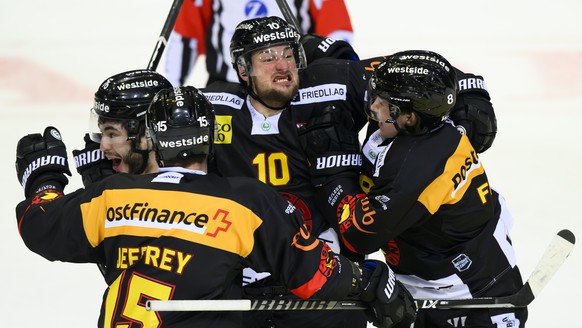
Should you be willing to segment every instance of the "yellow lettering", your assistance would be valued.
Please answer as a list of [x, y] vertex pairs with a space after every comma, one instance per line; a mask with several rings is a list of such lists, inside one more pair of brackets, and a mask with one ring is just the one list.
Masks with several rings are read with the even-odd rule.
[[160, 253], [160, 249], [157, 247], [146, 246], [147, 249], [146, 254], [144, 259], [144, 263], [147, 265], [158, 266], [158, 260]]
[[117, 268], [124, 269], [128, 267], [126, 260], [127, 260], [126, 256], [127, 252], [127, 249], [125, 248], [119, 248], [118, 253], [118, 255]]
[[171, 271], [172, 269], [172, 265], [171, 267], [172, 260], [176, 252], [172, 250], [167, 249], [163, 249], [162, 256], [159, 268], [167, 271]]
[[483, 205], [487, 203], [486, 195], [490, 194], [490, 189], [488, 184], [487, 182], [477, 188], [477, 191], [479, 195]]
[[189, 261], [192, 257], [192, 255], [190, 254], [186, 254], [186, 256], [183, 252], [179, 252], [177, 253], [178, 263], [178, 267], [176, 271], [179, 274], [181, 274], [184, 268], [184, 267]]
[[125, 269], [141, 261], [146, 265], [152, 266], [167, 271], [174, 271], [181, 275], [185, 267], [194, 256], [191, 254], [185, 253], [170, 249], [148, 246], [137, 248], [132, 248], [122, 247], [118, 248], [117, 268], [121, 269]]
[[136, 248], [128, 248], [127, 251], [128, 256], [127, 257], [128, 261], [128, 265], [131, 266], [138, 262], [140, 258], [140, 249]]

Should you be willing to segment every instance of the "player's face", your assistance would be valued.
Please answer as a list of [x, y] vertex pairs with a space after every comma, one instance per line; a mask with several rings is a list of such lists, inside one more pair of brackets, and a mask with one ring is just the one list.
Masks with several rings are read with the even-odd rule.
[[251, 75], [252, 77], [252, 83], [254, 91], [260, 98], [274, 106], [282, 106], [289, 102], [298, 90], [299, 81], [297, 65], [292, 48], [288, 45], [281, 45], [259, 50], [251, 55], [252, 69]]
[[[128, 135], [127, 131], [123, 126], [121, 122], [108, 121], [98, 125], [101, 132], [100, 148], [108, 159], [113, 162], [113, 168], [116, 172], [131, 173], [137, 172], [143, 166], [143, 155], [136, 153], [132, 150], [132, 141], [128, 140]], [[144, 137], [140, 145], [140, 149], [144, 149], [148, 146]]]
[[394, 138], [398, 133], [394, 124], [402, 124], [400, 121], [405, 120], [401, 114], [397, 113], [397, 118], [393, 118], [394, 112], [391, 117], [391, 106], [388, 100], [384, 98], [380, 97], [376, 97], [371, 99], [369, 105], [369, 109], [371, 118], [379, 122], [378, 124], [381, 136], [384, 138]]

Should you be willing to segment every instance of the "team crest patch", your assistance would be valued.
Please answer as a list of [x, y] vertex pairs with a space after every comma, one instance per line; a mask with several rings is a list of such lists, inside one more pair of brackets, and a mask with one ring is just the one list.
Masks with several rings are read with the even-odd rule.
[[471, 266], [472, 262], [472, 261], [468, 256], [464, 254], [461, 254], [452, 260], [452, 262], [456, 269], [460, 272], [466, 271]]

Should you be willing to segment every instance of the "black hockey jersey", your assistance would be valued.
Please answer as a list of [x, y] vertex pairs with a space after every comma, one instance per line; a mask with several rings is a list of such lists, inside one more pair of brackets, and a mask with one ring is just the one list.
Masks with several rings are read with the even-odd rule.
[[382, 248], [387, 261], [415, 298], [469, 298], [473, 297], [506, 295], [517, 290], [522, 284], [508, 232], [512, 224], [512, 218], [503, 205], [503, 199], [489, 184], [482, 162], [468, 140], [449, 122], [434, 132], [420, 136], [401, 135], [383, 143], [377, 132], [371, 135], [363, 147], [363, 155], [374, 164], [368, 173], [371, 183], [367, 196], [356, 201], [350, 197], [344, 198], [345, 210], [341, 215], [340, 228], [347, 243], [358, 251], [367, 253]]
[[299, 297], [338, 298], [346, 297], [351, 284], [352, 270], [339, 270], [342, 265], [350, 266], [345, 259], [331, 252], [328, 246], [309, 234], [295, 208], [267, 186], [250, 178], [225, 178], [172, 167], [155, 174], [141, 175], [117, 174], [103, 181], [65, 196], [56, 191], [46, 191], [22, 202], [16, 208], [19, 232], [28, 248], [48, 259], [80, 263], [97, 263], [106, 265], [105, 278], [109, 286], [105, 292], [98, 327], [165, 327], [239, 327], [241, 318], [240, 312], [147, 312], [144, 306], [146, 299], [168, 300], [241, 298], [240, 270], [248, 266], [261, 271], [269, 271]]
[[366, 124], [367, 119], [363, 109], [367, 84], [366, 64], [372, 61], [355, 62], [350, 60], [320, 59], [299, 72], [300, 80], [300, 87], [297, 94], [292, 100], [289, 109], [282, 110], [280, 114], [267, 118], [255, 111], [247, 101], [246, 90], [235, 83], [216, 82], [202, 90], [214, 107], [219, 130], [214, 150], [218, 172], [226, 176], [244, 176], [253, 177], [273, 187], [300, 210], [308, 227], [317, 235], [330, 228], [314, 205], [314, 197], [315, 191], [312, 187], [309, 166], [304, 152], [299, 143], [297, 129], [326, 107], [332, 105], [338, 109], [352, 112], [358, 131]]

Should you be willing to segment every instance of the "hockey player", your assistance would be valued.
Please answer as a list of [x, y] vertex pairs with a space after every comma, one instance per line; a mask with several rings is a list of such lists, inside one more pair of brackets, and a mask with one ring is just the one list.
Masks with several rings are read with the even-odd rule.
[[[356, 171], [349, 167], [338, 167], [335, 172], [320, 170], [316, 176], [322, 183], [318, 193], [322, 211], [340, 233], [344, 243], [355, 252], [368, 253], [381, 248], [400, 279], [415, 298], [446, 299], [511, 295], [523, 285], [509, 236], [512, 220], [504, 205], [504, 200], [490, 186], [481, 161], [467, 137], [459, 132], [447, 117], [457, 98], [457, 80], [454, 69], [443, 56], [429, 51], [405, 51], [388, 56], [375, 70], [369, 82], [368, 115], [378, 125], [378, 129], [363, 146], [363, 155], [376, 154], [369, 175], [367, 194], [363, 193], [358, 184]], [[420, 309], [414, 327], [523, 327], [527, 319], [527, 309], [478, 309], [440, 310]], [[330, 131], [312, 129], [301, 136], [311, 163], [327, 163], [331, 156], [341, 156], [343, 150], [331, 147], [323, 149], [321, 140], [326, 138]], [[335, 124], [335, 134], [349, 134], [354, 132]], [[376, 149], [368, 147], [371, 140]]]
[[153, 98], [158, 91], [172, 86], [168, 80], [157, 72], [148, 70], [132, 70], [116, 74], [103, 81], [95, 94], [94, 105], [91, 111], [91, 132], [85, 136], [85, 148], [81, 150], [74, 150], [73, 154], [77, 171], [82, 176], [84, 187], [116, 172], [139, 174], [157, 172], [157, 166], [152, 148], [145, 136], [145, 113]]
[[[214, 168], [224, 176], [242, 176], [253, 177], [274, 188], [301, 212], [305, 222], [311, 233], [328, 242], [334, 251], [339, 251], [337, 236], [313, 205], [315, 190], [311, 184], [308, 164], [305, 155], [298, 142], [296, 127], [308, 118], [309, 112], [296, 111], [290, 107], [290, 101], [297, 92], [299, 84], [298, 69], [304, 67], [304, 56], [297, 32], [280, 17], [265, 17], [240, 22], [234, 34], [230, 45], [232, 64], [239, 73], [240, 83], [216, 82], [203, 89], [204, 93], [214, 105], [217, 116], [218, 127]], [[246, 327], [321, 327], [367, 327], [366, 318], [361, 311], [338, 311], [331, 315], [324, 311], [293, 313], [286, 311], [253, 311], [244, 314]], [[258, 273], [245, 269], [245, 292], [249, 298], [287, 298], [293, 295], [265, 272]]]
[[[308, 52], [314, 60], [305, 68], [302, 48], [290, 26], [280, 18], [270, 17], [241, 22], [231, 41], [232, 63], [240, 72], [240, 84], [219, 82], [209, 85], [204, 92], [216, 108], [219, 127], [219, 136], [216, 147], [216, 167], [221, 174], [228, 176], [247, 176], [254, 177], [274, 187], [302, 212], [305, 220], [313, 233], [339, 247], [336, 237], [314, 203], [314, 192], [307, 163], [297, 136], [297, 128], [307, 123], [313, 117], [327, 113], [327, 117], [349, 122], [353, 119], [352, 129], [358, 132], [368, 121], [363, 107], [368, 80], [375, 64], [381, 57], [358, 62], [336, 58], [358, 58], [348, 44], [321, 39], [328, 46], [308, 47]], [[286, 294], [273, 280], [247, 270], [245, 274], [246, 282], [253, 282], [244, 289], [251, 297]], [[248, 312], [251, 322], [263, 323], [271, 320], [280, 327], [302, 325], [298, 313], [288, 319], [289, 313]], [[366, 324], [351, 313], [330, 317], [325, 313], [302, 314], [308, 319], [318, 315], [324, 319], [318, 320], [321, 326], [346, 326], [346, 319], [351, 321], [350, 327]], [[343, 151], [351, 151], [355, 162], [355, 167], [359, 167], [361, 155], [357, 138], [349, 138], [350, 134], [344, 134], [331, 141], [343, 146]], [[267, 39], [263, 36], [272, 34], [285, 35], [280, 39]], [[356, 260], [363, 257], [349, 254], [344, 248], [344, 255]], [[315, 48], [330, 51], [320, 56]], [[324, 121], [321, 126], [330, 126], [332, 122]]]
[[[230, 64], [229, 43], [237, 24], [244, 20], [261, 17], [272, 16], [283, 17], [276, 0], [265, 0], [261, 1], [249, 0], [234, 1], [214, 0], [189, 0], [184, 2], [168, 42], [166, 53], [165, 70], [164, 75], [170, 80], [173, 85], [183, 85], [188, 77], [199, 55], [205, 55], [206, 69], [209, 75], [208, 84], [214, 81], [221, 81], [238, 82], [237, 74]], [[287, 2], [305, 33], [313, 32], [351, 43], [353, 38], [353, 31], [351, 21], [344, 0], [296, 0]]]
[[414, 317], [413, 300], [386, 265], [379, 261], [367, 261], [357, 264], [334, 252], [308, 232], [297, 210], [272, 189], [252, 178], [225, 178], [207, 173], [207, 160], [212, 151], [215, 134], [215, 119], [212, 106], [198, 90], [192, 87], [164, 89], [157, 94], [147, 112], [147, 134], [151, 139], [160, 168], [159, 172], [141, 175], [117, 174], [68, 195], [62, 195], [69, 174], [66, 148], [57, 129], [48, 126], [42, 134], [29, 134], [18, 141], [16, 155], [17, 176], [23, 187], [26, 199], [17, 205], [16, 210], [19, 232], [28, 248], [47, 259], [79, 263], [96, 263], [106, 265], [105, 278], [109, 286], [104, 292], [98, 327], [241, 327], [241, 312], [148, 312], [144, 306], [146, 300], [221, 299], [240, 296], [240, 271], [245, 266], [269, 271], [295, 295], [302, 298], [335, 299], [349, 298], [363, 300], [371, 305], [369, 314], [377, 327], [391, 327], [401, 321], [407, 325]]
[[[368, 84], [368, 80], [374, 70], [386, 57], [382, 56], [362, 59], [348, 43], [312, 33], [302, 36], [300, 40], [306, 52], [307, 68], [300, 72], [301, 84], [301, 89], [294, 102], [295, 105], [301, 105], [325, 107], [332, 103], [351, 112], [357, 129], [363, 127], [368, 119], [364, 113], [365, 93]], [[497, 121], [485, 80], [481, 76], [465, 72], [455, 67], [458, 87], [457, 101], [452, 109], [449, 117], [461, 132], [466, 134], [477, 152], [481, 153], [490, 148], [495, 138], [497, 130]], [[378, 129], [377, 125], [370, 124], [367, 136]], [[336, 59], [347, 59], [348, 61]]]

